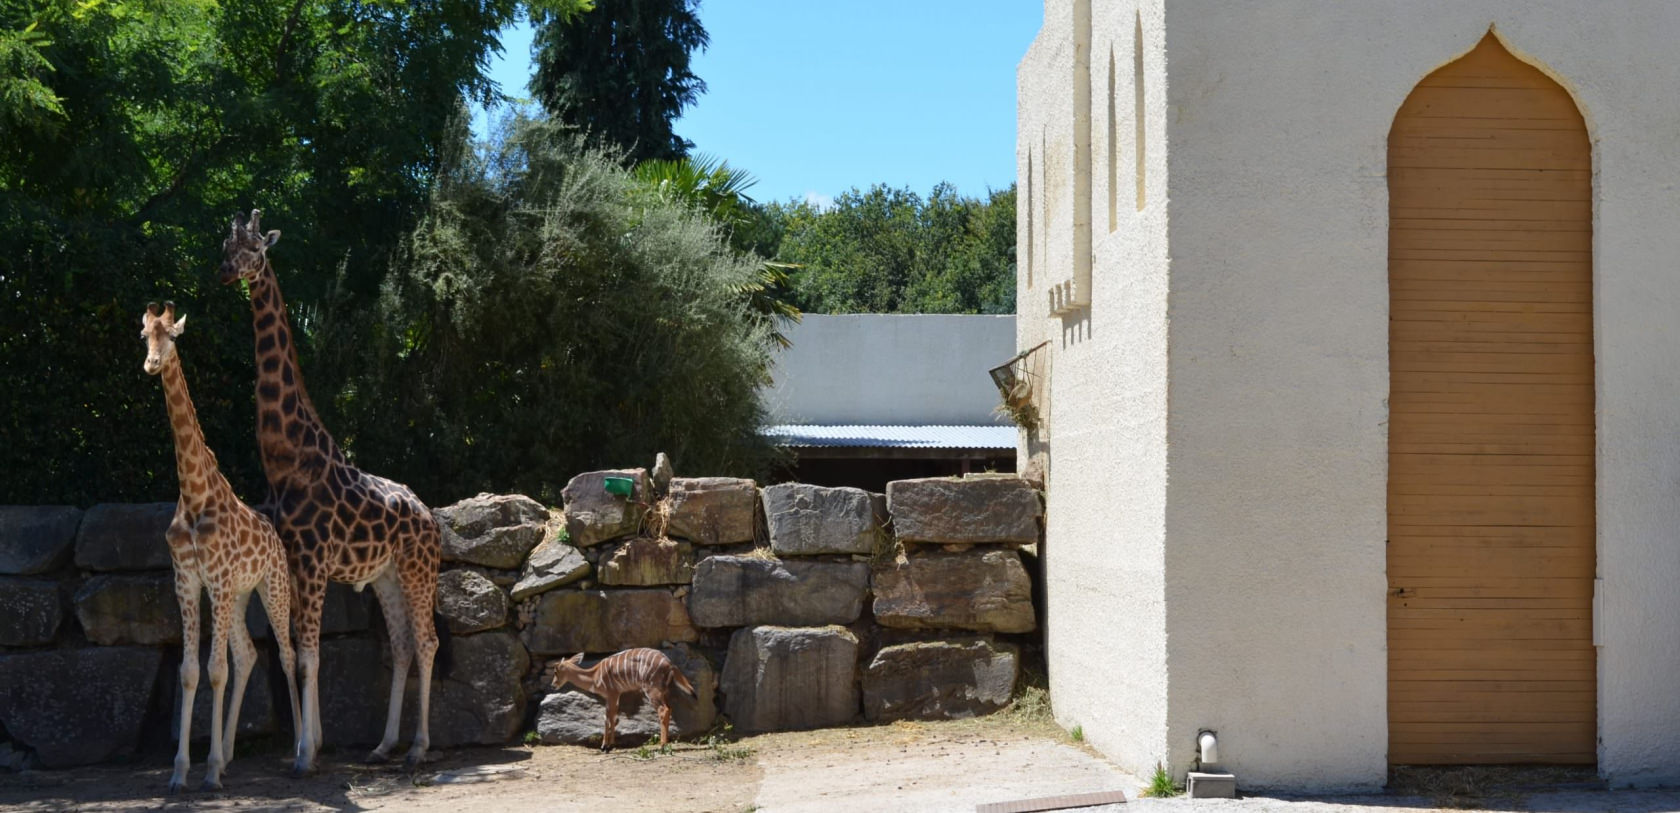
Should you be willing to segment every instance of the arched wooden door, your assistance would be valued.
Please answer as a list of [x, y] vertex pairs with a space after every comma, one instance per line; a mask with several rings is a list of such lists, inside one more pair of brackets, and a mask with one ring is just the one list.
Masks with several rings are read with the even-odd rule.
[[1389, 759], [1392, 764], [1596, 762], [1596, 680], [1591, 611], [1595, 563], [1595, 447], [1590, 143], [1583, 119], [1567, 92], [1535, 68], [1513, 57], [1490, 33], [1471, 53], [1424, 78], [1397, 113], [1389, 138], [1390, 246], [1390, 387], [1388, 518]]

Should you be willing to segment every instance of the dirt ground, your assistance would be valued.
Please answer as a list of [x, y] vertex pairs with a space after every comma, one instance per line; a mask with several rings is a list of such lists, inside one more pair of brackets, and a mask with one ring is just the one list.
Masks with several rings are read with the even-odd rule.
[[[1124, 790], [1129, 803], [1084, 809], [1088, 813], [1150, 813], [1154, 811], [1326, 813], [1373, 813], [1441, 809], [1519, 811], [1680, 811], [1680, 791], [1604, 791], [1579, 780], [1511, 791], [1509, 785], [1480, 787], [1458, 775], [1409, 780], [1408, 793], [1334, 798], [1249, 797], [1233, 800], [1145, 799], [1140, 780], [1123, 772], [1045, 720], [1004, 714], [978, 720], [888, 725], [773, 734], [714, 744], [676, 743], [669, 752], [625, 748], [608, 755], [580, 746], [483, 748], [442, 751], [412, 776], [395, 767], [360, 765], [341, 753], [325, 756], [320, 774], [299, 781], [288, 778], [286, 755], [274, 751], [237, 758], [225, 778], [226, 791], [166, 796], [169, 756], [154, 756], [130, 765], [0, 775], [0, 808], [11, 810], [286, 810], [523, 811], [598, 811], [604, 809], [786, 813], [845, 813], [869, 811], [973, 811], [977, 804], [1098, 791]], [[188, 777], [194, 783], [203, 776], [201, 762]]]

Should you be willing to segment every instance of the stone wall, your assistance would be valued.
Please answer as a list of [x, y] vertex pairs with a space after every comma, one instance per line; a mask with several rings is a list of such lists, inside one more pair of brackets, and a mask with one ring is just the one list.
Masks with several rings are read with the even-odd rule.
[[[581, 474], [564, 489], [564, 511], [552, 511], [526, 496], [484, 494], [435, 511], [445, 536], [436, 615], [442, 643], [435, 673], [430, 733], [435, 747], [512, 742], [534, 729], [545, 743], [598, 744], [605, 712], [598, 698], [549, 686], [553, 661], [582, 651], [586, 661], [632, 646], [660, 647], [688, 677], [699, 698], [674, 698], [674, 736], [702, 735], [726, 719], [744, 733], [914, 718], [962, 717], [988, 713], [1006, 705], [1020, 670], [1020, 645], [1035, 640], [1036, 621], [1021, 553], [1035, 550], [1042, 514], [1039, 492], [1012, 476], [891, 482], [885, 495], [793, 483], [759, 489], [750, 479], [657, 477], [636, 469]], [[59, 767], [108, 761], [172, 746], [181, 635], [164, 537], [173, 503], [92, 507], [0, 507], [0, 752], [0, 768]], [[355, 748], [376, 743], [383, 728], [391, 660], [373, 592], [332, 585], [325, 610], [321, 693], [327, 746]], [[241, 734], [290, 738], [288, 709], [265, 613], [254, 599], [246, 621], [262, 653], [242, 710]], [[632, 746], [658, 733], [654, 710], [627, 697], [619, 726], [619, 743]], [[203, 684], [195, 701], [194, 737], [208, 739], [209, 693]], [[627, 498], [606, 491], [606, 477], [628, 477], [633, 491]], [[412, 696], [405, 708], [404, 739], [412, 726]]]

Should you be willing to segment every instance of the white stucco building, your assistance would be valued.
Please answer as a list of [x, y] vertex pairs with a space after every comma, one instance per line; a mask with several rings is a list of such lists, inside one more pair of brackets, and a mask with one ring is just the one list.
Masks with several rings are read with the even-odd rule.
[[1680, 91], [1680, 3], [1547, 0], [1047, 0], [1044, 27], [1018, 68], [1019, 266], [1017, 348], [1044, 346], [1035, 396], [1042, 423], [1022, 436], [1021, 464], [1046, 476], [1046, 648], [1055, 717], [1132, 772], [1191, 769], [1198, 731], [1217, 731], [1222, 762], [1246, 788], [1377, 789], [1393, 763], [1589, 763], [1614, 784], [1680, 783], [1680, 483]]

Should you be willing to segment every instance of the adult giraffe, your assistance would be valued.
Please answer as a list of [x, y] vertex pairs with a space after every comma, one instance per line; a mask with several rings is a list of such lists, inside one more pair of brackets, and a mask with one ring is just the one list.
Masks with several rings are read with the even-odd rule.
[[304, 713], [304, 739], [300, 742], [293, 773], [301, 775], [313, 769], [321, 740], [319, 692], [319, 644], [323, 601], [328, 580], [353, 584], [357, 590], [373, 585], [389, 631], [394, 662], [385, 733], [368, 760], [385, 762], [398, 739], [400, 716], [409, 665], [418, 655], [419, 686], [418, 721], [406, 764], [411, 767], [422, 761], [429, 743], [428, 723], [431, 676], [438, 640], [432, 619], [441, 550], [440, 531], [429, 509], [406, 486], [364, 472], [349, 463], [321, 422], [304, 387], [285, 307], [267, 252], [279, 239], [280, 231], [260, 231], [260, 211], [253, 209], [247, 222], [236, 216], [225, 244], [219, 279], [226, 285], [242, 278], [249, 284], [254, 323], [259, 447], [270, 492], [266, 505], [286, 546], [297, 590], [296, 620]]

